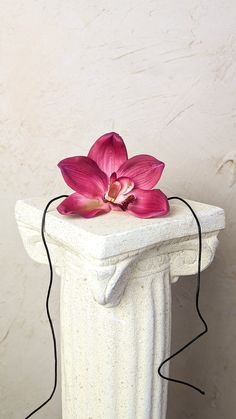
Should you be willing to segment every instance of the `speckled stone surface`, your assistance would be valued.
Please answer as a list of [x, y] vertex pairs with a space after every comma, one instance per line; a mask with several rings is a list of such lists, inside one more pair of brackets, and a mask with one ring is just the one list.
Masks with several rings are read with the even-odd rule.
[[[188, 209], [177, 203], [173, 203], [170, 214], [166, 217], [146, 220], [138, 219], [124, 213], [112, 213], [89, 220], [78, 217], [63, 217], [53, 209], [49, 211], [46, 221], [47, 239], [55, 268], [61, 277], [61, 345], [62, 367], [62, 401], [63, 419], [162, 419], [166, 418], [167, 398], [167, 383], [156, 374], [160, 362], [170, 353], [171, 309], [171, 282], [175, 282], [180, 275], [191, 275], [197, 272], [198, 241], [196, 224]], [[42, 212], [47, 200], [41, 198], [16, 202], [16, 219], [26, 250], [33, 259], [44, 264], [46, 259], [40, 236], [40, 227]], [[202, 269], [206, 268], [212, 261], [218, 241], [217, 234], [224, 226], [224, 210], [216, 207], [189, 201], [198, 215], [202, 226], [203, 240]], [[164, 371], [168, 374], [168, 366]]]

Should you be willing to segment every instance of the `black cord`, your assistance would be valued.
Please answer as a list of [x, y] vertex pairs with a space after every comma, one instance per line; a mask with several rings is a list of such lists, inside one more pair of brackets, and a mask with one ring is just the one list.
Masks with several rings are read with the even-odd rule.
[[201, 226], [198, 218], [196, 214], [193, 209], [188, 202], [181, 198], [176, 196], [171, 197], [167, 200], [172, 200], [176, 199], [181, 201], [189, 208], [193, 215], [197, 224], [198, 230], [199, 245], [198, 260], [197, 286], [196, 295], [196, 311], [204, 326], [204, 330], [200, 333], [194, 338], [173, 354], [163, 361], [160, 365], [158, 369], [158, 373], [162, 378], [167, 380], [185, 385], [194, 389], [204, 395], [206, 393], [197, 387], [187, 382], [165, 376], [161, 373], [161, 369], [163, 366], [165, 364], [176, 356], [188, 347], [198, 339], [202, 336], [207, 333], [208, 329], [207, 324], [202, 315], [199, 308], [199, 296], [200, 292], [201, 272], [201, 267], [202, 245], [202, 237]]
[[54, 379], [54, 385], [51, 394], [48, 399], [44, 402], [37, 408], [28, 415], [25, 419], [27, 419], [31, 417], [48, 403], [52, 398], [56, 390], [57, 384], [57, 349], [55, 333], [49, 309], [49, 301], [50, 295], [53, 279], [53, 269], [50, 255], [47, 243], [46, 244], [45, 233], [45, 224], [47, 211], [50, 205], [55, 201], [62, 198], [68, 197], [68, 195], [61, 195], [59, 196], [54, 198], [49, 201], [44, 210], [42, 218], [41, 227], [41, 233], [42, 239], [46, 252], [49, 265], [50, 273], [50, 279], [49, 284], [46, 301], [46, 309], [52, 335], [54, 352], [54, 366], [55, 370]]
[[[205, 394], [205, 392], [191, 384], [183, 381], [165, 376], [161, 373], [161, 370], [164, 364], [165, 364], [184, 350], [202, 336], [208, 331], [208, 327], [200, 311], [199, 306], [200, 281], [201, 271], [202, 238], [200, 223], [196, 214], [190, 205], [183, 199], [179, 197], [174, 196], [167, 199], [170, 200], [177, 199], [185, 203], [192, 213], [196, 221], [198, 227], [199, 245], [198, 268], [197, 282], [196, 301], [196, 309], [199, 317], [204, 325], [204, 331], [199, 334], [193, 339], [161, 363], [158, 369], [158, 373], [160, 377], [166, 380], [186, 385], [196, 390], [202, 394]], [[49, 306], [49, 301], [53, 280], [53, 269], [50, 255], [47, 243], [45, 237], [45, 227], [46, 217], [47, 211], [50, 205], [55, 201], [59, 199], [68, 197], [68, 195], [61, 195], [50, 200], [47, 204], [43, 212], [42, 220], [41, 225], [41, 233], [42, 239], [46, 252], [49, 265], [50, 273], [50, 278], [48, 290], [46, 300], [46, 309], [52, 335], [54, 352], [54, 385], [50, 397], [24, 419], [28, 419], [31, 417], [48, 403], [52, 398], [56, 390], [57, 384], [57, 347], [55, 333], [50, 313]]]

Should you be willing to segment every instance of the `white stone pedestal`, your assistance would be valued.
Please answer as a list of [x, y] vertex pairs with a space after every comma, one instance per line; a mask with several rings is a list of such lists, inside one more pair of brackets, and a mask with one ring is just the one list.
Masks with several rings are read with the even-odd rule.
[[[179, 276], [196, 274], [197, 270], [198, 245], [197, 226], [190, 211], [181, 203], [170, 201], [171, 211], [167, 217], [144, 220], [133, 217], [126, 213], [114, 212], [90, 220], [76, 217], [63, 217], [54, 210], [49, 211], [46, 221], [47, 238], [53, 263], [61, 278], [61, 320], [62, 388], [63, 419], [162, 419], [166, 418], [167, 394], [167, 382], [159, 377], [157, 371], [160, 363], [169, 355], [170, 349], [171, 317], [171, 283], [177, 280]], [[16, 217], [25, 247], [30, 256], [38, 262], [43, 263], [47, 261], [40, 234], [40, 227], [43, 209], [49, 198], [18, 201], [16, 208]], [[224, 226], [224, 212], [220, 208], [189, 201], [200, 219], [203, 235], [202, 269], [206, 268], [212, 261], [218, 241], [217, 234]]]

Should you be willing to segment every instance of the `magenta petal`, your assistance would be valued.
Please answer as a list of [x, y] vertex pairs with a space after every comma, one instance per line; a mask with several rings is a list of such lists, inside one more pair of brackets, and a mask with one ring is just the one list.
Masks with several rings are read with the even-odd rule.
[[127, 211], [132, 214], [140, 218], [147, 218], [156, 217], [168, 214], [169, 210], [169, 203], [167, 198], [164, 193], [160, 190], [156, 189], [150, 190], [134, 189], [130, 194], [135, 196], [135, 201], [129, 204]]
[[77, 192], [81, 193], [81, 194], [90, 198], [96, 197], [103, 196], [107, 190], [108, 186], [108, 179], [105, 173], [101, 171], [95, 162], [91, 159], [87, 157], [78, 157], [80, 156], [63, 159], [58, 165], [61, 170], [62, 174], [67, 185]]
[[112, 132], [103, 135], [96, 141], [90, 150], [88, 156], [96, 162], [102, 171], [103, 171], [109, 176], [114, 172], [116, 172], [121, 165], [128, 159], [126, 147], [123, 140], [117, 133]]
[[109, 212], [111, 208], [108, 203], [104, 203], [101, 198], [97, 198], [91, 199], [84, 196], [78, 193], [74, 193], [61, 202], [57, 208], [57, 209], [60, 214], [65, 215], [72, 215], [77, 214], [82, 216], [86, 218], [90, 218]]
[[131, 158], [124, 162], [117, 172], [117, 176], [120, 177], [122, 176], [131, 178], [134, 182], [136, 188], [149, 189], [155, 186], [160, 178], [165, 165], [164, 163], [151, 156], [147, 155], [138, 155]]

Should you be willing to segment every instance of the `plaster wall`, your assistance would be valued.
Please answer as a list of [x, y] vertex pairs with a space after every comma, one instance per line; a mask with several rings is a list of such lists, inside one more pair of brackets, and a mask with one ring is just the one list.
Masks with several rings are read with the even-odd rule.
[[[48, 284], [48, 270], [29, 259], [24, 250], [14, 221], [14, 206], [17, 199], [45, 195], [55, 196], [68, 191], [55, 164], [62, 158], [78, 154], [85, 155], [93, 141], [103, 133], [113, 130], [119, 132], [126, 141], [130, 155], [143, 153], [153, 154], [167, 163], [160, 186], [168, 195], [173, 192], [181, 196], [223, 207], [226, 211], [227, 228], [220, 236], [220, 245], [213, 264], [203, 275], [201, 298], [202, 310], [209, 323], [209, 334], [171, 364], [171, 374], [180, 378], [191, 380], [206, 390], [205, 398], [187, 388], [173, 384], [169, 385], [169, 400], [168, 419], [234, 419], [236, 406], [235, 396], [236, 378], [235, 348], [236, 344], [236, 282], [235, 242], [236, 178], [236, 103], [235, 99], [236, 77], [236, 8], [234, 0], [184, 0], [180, 2], [171, 0], [101, 1], [67, 0], [2, 0], [0, 9], [1, 47], [0, 182], [1, 194], [0, 217], [1, 222], [0, 255], [1, 260], [0, 329], [0, 419], [17, 419], [25, 416], [48, 396], [52, 388], [53, 366], [51, 339], [45, 311], [45, 296]], [[186, 276], [173, 286], [173, 350], [191, 338], [201, 326], [194, 311], [195, 278]], [[55, 398], [37, 417], [46, 419], [61, 418], [59, 390]], [[59, 279], [54, 284], [51, 306], [54, 320], [58, 329], [59, 307]]]

